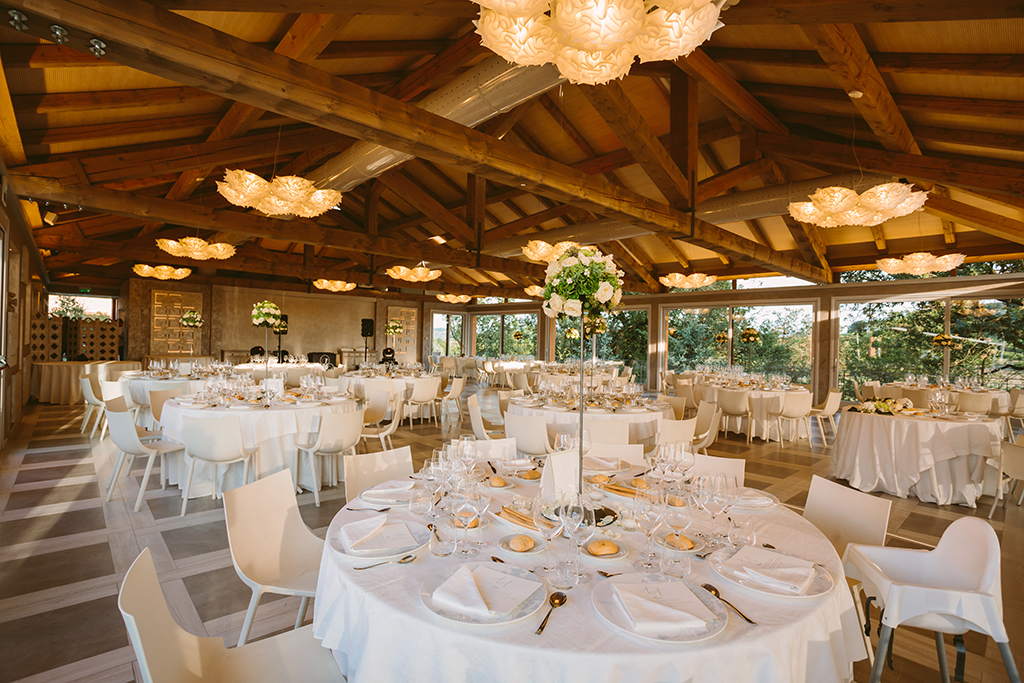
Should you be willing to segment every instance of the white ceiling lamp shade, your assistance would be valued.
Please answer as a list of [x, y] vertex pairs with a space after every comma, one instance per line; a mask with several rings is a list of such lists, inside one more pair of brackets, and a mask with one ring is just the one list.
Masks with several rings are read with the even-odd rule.
[[535, 297], [539, 297], [543, 296], [544, 292], [544, 288], [538, 285], [532, 285], [523, 289], [528, 296]]
[[561, 257], [564, 253], [570, 249], [579, 247], [579, 243], [568, 241], [559, 242], [553, 245], [543, 240], [530, 240], [526, 245], [522, 247], [522, 252], [528, 259], [539, 262], [549, 263]]
[[319, 279], [313, 280], [313, 285], [319, 289], [335, 292], [345, 292], [350, 291], [356, 288], [356, 283], [337, 280]]
[[230, 169], [225, 172], [224, 181], [217, 181], [218, 192], [234, 205], [257, 210], [267, 215], [294, 215], [307, 218], [317, 217], [341, 202], [341, 193], [332, 189], [318, 189], [310, 180], [297, 176], [278, 176], [269, 182], [257, 175], [242, 169]]
[[473, 298], [469, 295], [436, 294], [436, 298], [440, 301], [452, 304], [461, 304], [469, 302]]
[[886, 258], [877, 260], [877, 265], [880, 270], [890, 274], [904, 274], [921, 275], [934, 272], [943, 272], [955, 269], [965, 261], [965, 255], [957, 253], [937, 257], [930, 253], [922, 252], [915, 252], [900, 258]]
[[207, 260], [212, 259], [223, 260], [233, 257], [236, 251], [234, 246], [226, 243], [210, 243], [203, 239], [196, 237], [184, 237], [179, 240], [163, 239], [156, 239], [156, 243], [159, 249], [175, 257], [188, 258], [195, 260]]
[[668, 275], [659, 277], [659, 281], [667, 287], [676, 288], [693, 289], [708, 286], [717, 282], [719, 277], [702, 273], [695, 273], [687, 275], [682, 273], [672, 273]]
[[718, 21], [720, 9], [726, 0], [670, 0], [662, 2], [635, 0], [475, 0], [483, 8], [476, 23], [482, 44], [511, 62], [521, 65], [539, 65], [553, 62], [563, 77], [576, 84], [599, 85], [626, 75], [637, 56], [643, 61], [672, 60], [685, 56], [708, 39], [713, 31], [721, 25]]
[[154, 267], [144, 264], [137, 264], [133, 266], [133, 272], [141, 277], [154, 278], [161, 280], [180, 280], [188, 277], [192, 271], [188, 268], [175, 268], [171, 266], [161, 265]]
[[427, 282], [439, 278], [442, 274], [440, 270], [432, 270], [422, 265], [412, 268], [408, 268], [404, 266], [395, 266], [387, 268], [386, 272], [390, 278], [414, 282]]
[[809, 198], [811, 202], [794, 202], [789, 204], [789, 213], [796, 220], [825, 228], [848, 226], [859, 226], [868, 227], [878, 225], [888, 220], [908, 215], [922, 208], [927, 199], [927, 193], [922, 191], [914, 192], [911, 184], [891, 182], [874, 186], [859, 194], [850, 188], [842, 187], [832, 187], [818, 188]]

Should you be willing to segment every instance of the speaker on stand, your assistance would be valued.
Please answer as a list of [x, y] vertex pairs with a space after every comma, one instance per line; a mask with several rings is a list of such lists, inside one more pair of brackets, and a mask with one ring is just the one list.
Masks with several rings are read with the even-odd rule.
[[375, 331], [375, 323], [374, 319], [361, 319], [361, 335], [364, 339], [364, 363], [367, 362], [368, 348], [368, 338], [374, 337]]

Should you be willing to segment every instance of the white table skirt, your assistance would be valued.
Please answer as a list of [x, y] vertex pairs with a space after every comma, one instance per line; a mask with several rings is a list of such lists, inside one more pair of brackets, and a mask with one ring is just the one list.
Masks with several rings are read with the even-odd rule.
[[[277, 405], [269, 409], [235, 410], [223, 408], [197, 409], [171, 401], [165, 403], [162, 416], [163, 432], [167, 438], [183, 443], [183, 416], [187, 415], [204, 419], [217, 419], [231, 415], [240, 417], [243, 444], [249, 448], [257, 445], [259, 449], [250, 467], [256, 466], [261, 477], [289, 468], [296, 475], [296, 436], [314, 431], [319, 423], [319, 415], [330, 412], [348, 412], [358, 409], [357, 401], [348, 400], [323, 406], [303, 407]], [[207, 462], [197, 462], [189, 497], [194, 498], [213, 494], [214, 468]], [[171, 484], [183, 485], [191, 460], [182, 451], [168, 456], [168, 479]], [[240, 463], [226, 467], [218, 467], [216, 474], [219, 490], [229, 490], [243, 485], [243, 468]], [[299, 471], [298, 485], [313, 490], [314, 478], [307, 462]]]
[[[751, 423], [742, 428], [745, 433], [752, 428], [751, 436], [768, 440], [772, 429], [777, 426], [775, 421], [769, 419], [769, 412], [778, 412], [781, 408], [785, 397], [788, 392], [784, 390], [745, 390], [748, 394], [748, 402], [752, 415]], [[698, 384], [697, 389], [703, 388], [703, 396], [694, 398], [712, 403], [717, 403], [718, 391], [722, 388], [711, 385]]]
[[[842, 413], [832, 456], [832, 474], [862, 491], [882, 491], [904, 498], [912, 495], [923, 501], [945, 505], [959, 503], [974, 508], [979, 495], [994, 490], [994, 468], [986, 468], [986, 459], [998, 458], [1001, 449], [1000, 424], [997, 420], [962, 422], [919, 417], [875, 415], [848, 411]], [[990, 471], [986, 483], [986, 469]]]
[[[706, 561], [694, 560], [689, 580], [697, 584], [711, 582], [760, 625], [751, 626], [731, 613], [725, 630], [710, 640], [695, 644], [674, 645], [642, 640], [617, 630], [595, 614], [591, 595], [600, 579], [569, 590], [569, 602], [554, 613], [542, 638], [533, 634], [547, 609], [520, 622], [508, 625], [477, 627], [450, 622], [429, 612], [420, 602], [419, 587], [430, 576], [462, 561], [454, 558], [437, 558], [422, 548], [413, 564], [388, 566], [365, 572], [351, 570], [370, 562], [349, 560], [325, 543], [314, 607], [314, 636], [333, 651], [343, 673], [352, 683], [466, 681], [589, 683], [721, 683], [727, 681], [756, 681], [760, 683], [833, 683], [852, 680], [852, 662], [866, 657], [855, 609], [838, 556], [824, 536], [794, 512], [782, 507], [743, 516], [752, 520], [759, 538], [781, 549], [825, 564], [836, 582], [831, 593], [807, 601], [766, 597], [735, 585], [714, 574]], [[615, 525], [621, 536], [616, 542], [629, 547], [629, 556], [612, 562], [583, 559], [586, 570], [629, 571], [644, 543], [640, 532], [624, 533]], [[514, 494], [532, 497], [538, 486], [519, 483], [513, 490], [492, 496], [491, 510], [510, 502]], [[482, 549], [478, 561], [495, 553], [524, 568], [540, 565], [542, 556], [512, 558], [492, 547]], [[331, 523], [327, 539], [337, 538], [339, 527], [368, 514], [342, 510]], [[488, 527], [475, 534], [493, 542], [514, 529], [492, 518]], [[417, 519], [401, 508], [388, 513], [391, 520]], [[564, 558], [569, 544], [560, 539], [555, 553]]]
[[[674, 415], [669, 409], [664, 411], [648, 411], [633, 413], [585, 413], [584, 421], [619, 420], [628, 420], [630, 424], [629, 429], [629, 443], [638, 444], [653, 445], [664, 419], [673, 419]], [[554, 443], [554, 436], [559, 433], [573, 433], [579, 426], [579, 413], [558, 411], [540, 407], [526, 407], [511, 402], [508, 407], [509, 413], [521, 415], [543, 416], [547, 422], [549, 439]]]
[[37, 397], [41, 403], [68, 405], [82, 403], [84, 399], [81, 390], [79, 378], [82, 374], [90, 375], [96, 372], [99, 362], [94, 362], [56, 361], [58, 362], [32, 362], [30, 395]]

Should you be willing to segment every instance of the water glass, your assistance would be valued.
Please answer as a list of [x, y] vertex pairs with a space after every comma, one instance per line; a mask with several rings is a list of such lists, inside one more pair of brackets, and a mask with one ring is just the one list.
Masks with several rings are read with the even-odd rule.
[[668, 576], [679, 578], [685, 578], [690, 574], [691, 568], [691, 560], [690, 553], [666, 546], [661, 559], [660, 566], [662, 573]]
[[422, 516], [428, 516], [431, 512], [434, 495], [429, 490], [421, 489], [415, 489], [410, 499], [409, 508], [410, 513]]
[[450, 556], [455, 552], [456, 546], [456, 528], [453, 520], [450, 516], [446, 516], [435, 521], [435, 532], [431, 534], [429, 545], [429, 549], [432, 554], [439, 557], [446, 557]]

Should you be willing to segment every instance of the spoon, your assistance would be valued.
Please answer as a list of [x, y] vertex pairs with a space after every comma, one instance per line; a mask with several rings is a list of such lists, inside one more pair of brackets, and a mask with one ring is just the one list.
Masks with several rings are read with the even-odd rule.
[[728, 601], [721, 597], [719, 590], [711, 584], [706, 583], [701, 586], [717, 598], [722, 602], [733, 609], [739, 616], [752, 625], [756, 625], [756, 623], [748, 617], [736, 607]]
[[552, 594], [549, 599], [549, 602], [551, 606], [543, 621], [535, 632], [536, 635], [540, 635], [545, 628], [549, 618], [554, 610], [554, 609], [563, 605], [568, 601], [568, 599], [565, 593], [559, 591]]
[[[491, 556], [491, 561], [496, 563], [505, 564], [506, 564], [506, 561], [496, 556]], [[535, 574], [534, 570], [527, 569], [526, 571], [528, 571]]]
[[363, 570], [381, 566], [384, 565], [393, 563], [404, 564], [408, 564], [416, 559], [416, 554], [409, 554], [397, 560], [391, 560], [367, 566], [359, 567], [354, 567], [355, 570]]
[[431, 530], [439, 543], [444, 543], [439, 535], [437, 528], [433, 523], [428, 523], [427, 527]]
[[762, 543], [762, 547], [769, 549], [775, 550], [777, 548], [776, 547], [768, 543]]
[[609, 578], [623, 574], [621, 573], [609, 573], [605, 571], [599, 570], [598, 569], [597, 573], [602, 576], [606, 578]]

